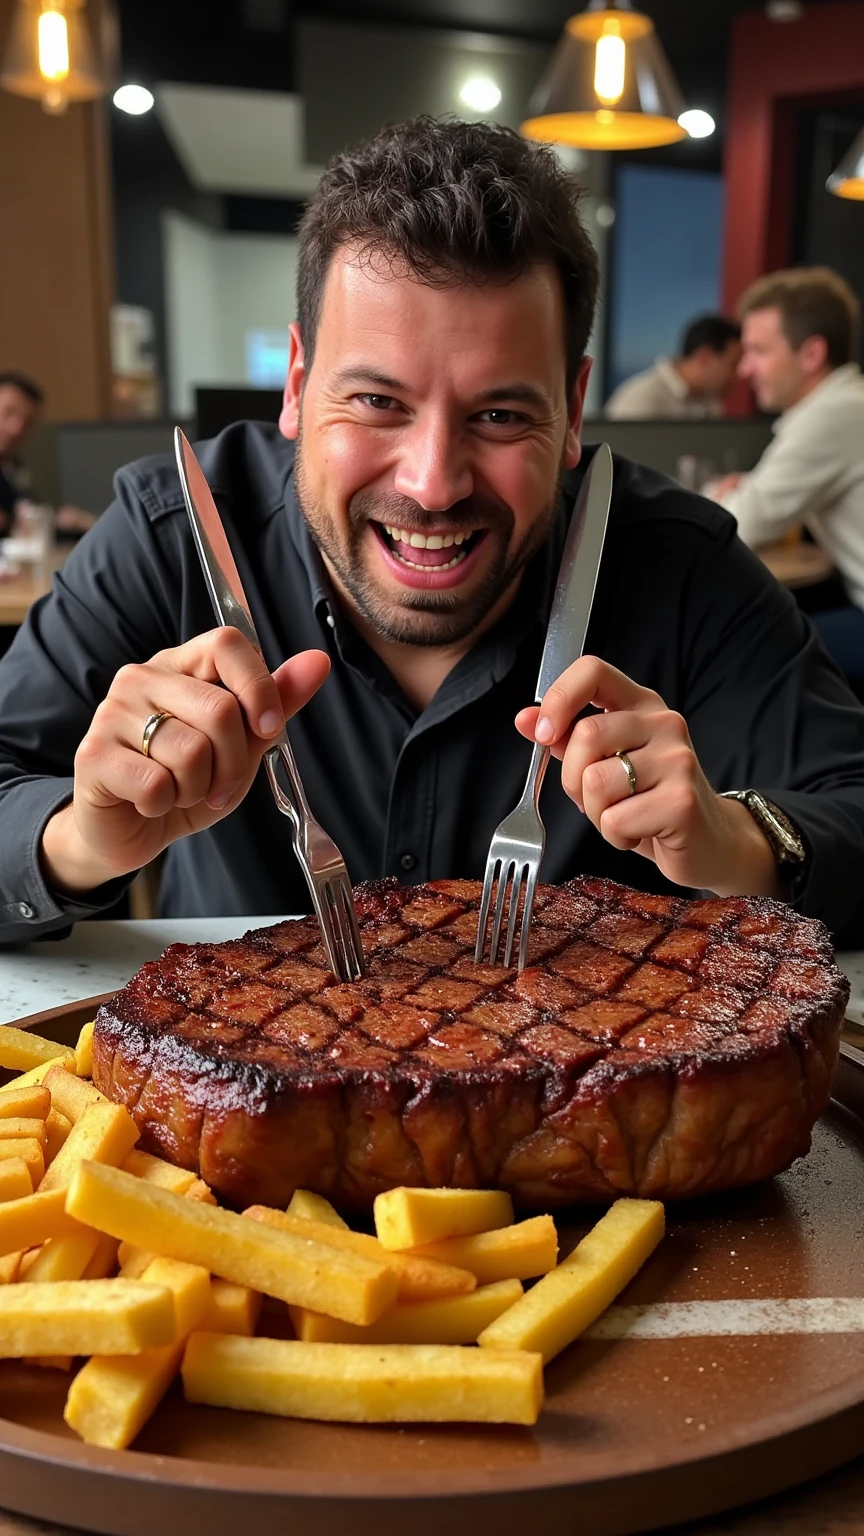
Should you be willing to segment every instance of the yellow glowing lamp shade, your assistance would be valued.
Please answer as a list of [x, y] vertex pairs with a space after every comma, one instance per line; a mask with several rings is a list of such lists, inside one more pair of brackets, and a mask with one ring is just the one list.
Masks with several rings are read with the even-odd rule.
[[94, 99], [106, 93], [107, 84], [97, 64], [84, 13], [84, 0], [17, 0], [8, 43], [0, 72], [0, 85], [14, 94], [40, 100], [49, 112], [62, 112], [69, 103]]
[[864, 130], [863, 128], [835, 171], [828, 178], [826, 184], [827, 190], [837, 196], [846, 199], [864, 201]]
[[688, 136], [678, 121], [686, 105], [649, 17], [633, 9], [629, 0], [612, 7], [607, 0], [592, 0], [586, 11], [570, 18], [552, 60], [531, 99], [528, 118], [522, 125], [522, 133], [528, 138], [592, 149], [639, 149], [671, 144]]

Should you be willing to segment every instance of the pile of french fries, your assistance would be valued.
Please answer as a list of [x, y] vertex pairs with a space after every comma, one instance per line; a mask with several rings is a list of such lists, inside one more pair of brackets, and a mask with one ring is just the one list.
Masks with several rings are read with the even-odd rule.
[[399, 1188], [379, 1195], [374, 1208], [376, 1236], [352, 1230], [324, 1198], [298, 1189], [286, 1211], [254, 1205], [241, 1214], [220, 1207], [197, 1175], [136, 1149], [138, 1129], [126, 1109], [105, 1099], [92, 1082], [92, 1031], [89, 1023], [72, 1050], [15, 1028], [0, 1027], [0, 1068], [20, 1073], [0, 1091], [0, 1355], [66, 1371], [85, 1356], [69, 1387], [64, 1418], [86, 1443], [118, 1449], [131, 1445], [179, 1373], [187, 1401], [290, 1417], [361, 1422], [451, 1421], [535, 1424], [543, 1403], [543, 1366], [593, 1322], [634, 1275], [664, 1235], [664, 1208], [657, 1202], [623, 1199], [615, 1203], [567, 1258], [559, 1263], [557, 1230], [550, 1215], [515, 1222], [510, 1197], [501, 1191]]

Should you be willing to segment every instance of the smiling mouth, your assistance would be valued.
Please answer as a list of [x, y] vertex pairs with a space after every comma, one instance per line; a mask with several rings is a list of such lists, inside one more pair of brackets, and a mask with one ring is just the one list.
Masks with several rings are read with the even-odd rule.
[[487, 533], [487, 529], [461, 530], [427, 534], [376, 523], [375, 528], [379, 537], [391, 554], [401, 563], [411, 569], [422, 571], [445, 571], [453, 569], [462, 563]]

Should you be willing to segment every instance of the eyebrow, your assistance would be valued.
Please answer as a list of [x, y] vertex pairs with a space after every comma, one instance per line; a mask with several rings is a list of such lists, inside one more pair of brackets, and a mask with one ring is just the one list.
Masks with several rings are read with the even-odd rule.
[[[523, 382], [497, 386], [475, 397], [474, 405], [492, 405], [506, 401], [514, 401], [532, 405], [547, 411], [552, 407], [545, 392], [536, 386]], [[337, 371], [334, 381], [339, 385], [373, 384], [381, 389], [404, 393], [409, 392], [406, 384], [373, 368], [349, 367]]]

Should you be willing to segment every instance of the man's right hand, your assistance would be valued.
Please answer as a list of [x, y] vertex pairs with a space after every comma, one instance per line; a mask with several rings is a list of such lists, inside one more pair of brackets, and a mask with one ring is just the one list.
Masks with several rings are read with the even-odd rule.
[[[124, 666], [117, 674], [76, 754], [73, 799], [46, 824], [41, 849], [44, 874], [53, 889], [77, 895], [142, 867], [178, 838], [206, 829], [236, 808], [249, 790], [263, 756], [291, 717], [313, 696], [329, 672], [329, 659], [324, 652], [308, 651], [295, 655], [271, 675], [257, 650], [234, 628], [217, 628], [173, 649], [162, 651], [146, 663]], [[142, 755], [142, 736], [148, 716], [164, 711], [169, 715], [152, 735], [149, 756]]]

